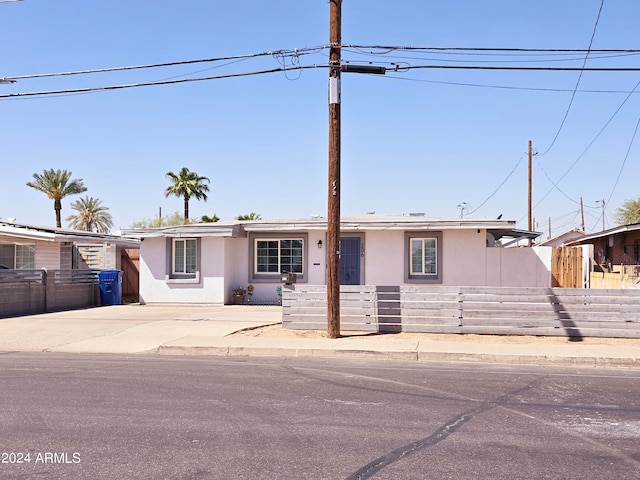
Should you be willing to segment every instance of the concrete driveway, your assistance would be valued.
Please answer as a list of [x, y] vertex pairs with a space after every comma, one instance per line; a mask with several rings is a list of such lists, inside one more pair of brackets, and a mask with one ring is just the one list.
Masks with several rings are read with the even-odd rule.
[[0, 319], [0, 351], [42, 351], [80, 353], [133, 353], [156, 352], [161, 345], [187, 337], [223, 337], [238, 331], [281, 322], [281, 308], [273, 306], [234, 306], [148, 305], [130, 304], [18, 317]]

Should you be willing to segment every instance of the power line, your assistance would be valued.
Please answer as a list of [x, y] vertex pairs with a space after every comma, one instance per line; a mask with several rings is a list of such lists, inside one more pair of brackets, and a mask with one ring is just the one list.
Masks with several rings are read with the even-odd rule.
[[537, 207], [557, 186], [575, 166], [583, 157], [604, 131], [617, 115], [629, 99], [633, 93], [637, 90], [640, 85], [640, 80], [626, 97], [620, 105], [592, 140], [585, 149], [576, 159], [565, 172], [556, 183], [553, 182], [553, 187], [547, 191], [547, 192], [536, 204], [533, 208]]
[[607, 204], [610, 204], [611, 199], [616, 188], [620, 178], [623, 170], [628, 159], [630, 151], [634, 141], [640, 125], [640, 117], [637, 123], [626, 153], [615, 182], [613, 187], [607, 200]]
[[[483, 88], [516, 90], [532, 91], [553, 92], [571, 92], [571, 89], [550, 88], [538, 87], [522, 87], [503, 85], [495, 85], [459, 82], [438, 81], [422, 79], [401, 77], [387, 74], [383, 76], [379, 76], [380, 79], [387, 79], [437, 84], [457, 86], [461, 86]], [[629, 94], [629, 91], [617, 90], [577, 90], [581, 93], [596, 93], [619, 94]], [[640, 92], [632, 92], [636, 94]]]
[[640, 71], [640, 67], [532, 67], [510, 66], [490, 66], [468, 65], [411, 65], [403, 67], [393, 68], [389, 70], [402, 71], [406, 71], [416, 69], [458, 69], [467, 70], [520, 71], [577, 71], [582, 72], [586, 71], [615, 72], [633, 72]]
[[498, 186], [480, 205], [471, 211], [467, 212], [468, 215], [472, 214], [478, 210], [490, 200], [501, 188], [514, 173], [524, 157], [524, 155], [520, 157], [520, 158], [510, 173], [506, 177]]
[[399, 46], [371, 45], [343, 44], [341, 48], [352, 48], [364, 50], [368, 48], [384, 51], [377, 54], [383, 55], [395, 51], [425, 51], [429, 52], [442, 51], [452, 51], [456, 52], [460, 51], [483, 52], [518, 52], [559, 53], [640, 53], [640, 49], [571, 49], [549, 48], [516, 48], [472, 47], [455, 47]]
[[205, 77], [156, 81], [131, 84], [114, 85], [97, 87], [80, 88], [50, 91], [31, 92], [7, 94], [0, 95], [0, 99], [15, 99], [38, 96], [93, 92], [115, 90], [140, 87], [151, 86], [185, 83], [201, 81], [250, 76], [295, 70], [300, 70], [318, 68], [326, 68], [329, 66], [323, 65], [324, 66], [310, 65], [312, 66], [280, 67], [271, 69], [222, 75]]
[[577, 90], [584, 72], [584, 68], [586, 65], [596, 32], [599, 21], [604, 4], [604, 0], [601, 0], [601, 4], [597, 16], [587, 51], [585, 55], [583, 65], [582, 64], [583, 70], [581, 70], [579, 75], [566, 111], [559, 127], [551, 143], [545, 152], [543, 152], [540, 156], [546, 155], [555, 144], [566, 121], [576, 95]]
[[184, 65], [202, 63], [208, 63], [231, 60], [247, 59], [268, 56], [278, 57], [306, 55], [329, 47], [322, 46], [320, 47], [311, 47], [302, 49], [270, 51], [250, 54], [230, 56], [169, 62], [129, 66], [113, 67], [50, 73], [36, 74], [17, 76], [8, 76], [7, 79], [16, 80], [31, 79], [48, 77], [65, 76], [122, 71]]

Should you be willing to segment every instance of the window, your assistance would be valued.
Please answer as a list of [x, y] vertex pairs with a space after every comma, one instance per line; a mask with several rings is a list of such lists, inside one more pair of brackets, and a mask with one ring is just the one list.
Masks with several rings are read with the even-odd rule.
[[303, 271], [303, 239], [280, 239], [278, 240], [256, 240], [256, 250], [255, 273], [259, 274], [264, 273], [274, 273], [278, 274], [285, 273], [297, 273], [301, 274]]
[[173, 249], [172, 274], [177, 275], [195, 274], [197, 270], [197, 244], [196, 239], [173, 239]]
[[271, 234], [261, 233], [259, 234], [250, 234], [251, 255], [250, 260], [250, 281], [255, 282], [266, 281], [273, 281], [280, 282], [282, 273], [297, 273], [297, 281], [303, 281], [306, 270], [306, 255], [307, 233], [294, 237], [278, 237]]
[[411, 238], [411, 275], [437, 275], [437, 238]]
[[405, 281], [410, 283], [414, 282], [419, 283], [442, 283], [442, 232], [405, 232]]
[[35, 245], [0, 245], [0, 264], [11, 269], [35, 269]]

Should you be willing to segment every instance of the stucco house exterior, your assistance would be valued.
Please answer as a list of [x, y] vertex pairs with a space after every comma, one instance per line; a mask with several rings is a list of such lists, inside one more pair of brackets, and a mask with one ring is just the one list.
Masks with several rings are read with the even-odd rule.
[[59, 270], [88, 269], [101, 270], [120, 269], [121, 251], [126, 248], [139, 248], [139, 239], [82, 231], [4, 222], [0, 222], [0, 265], [9, 269], [36, 269]]
[[[140, 303], [200, 303], [219, 304], [232, 302], [232, 289], [253, 285], [252, 301], [272, 303], [277, 297], [283, 273], [296, 273], [297, 283], [325, 285], [326, 281], [326, 219], [318, 216], [306, 219], [242, 221], [195, 224], [160, 228], [127, 230], [122, 232], [127, 236], [140, 238]], [[432, 218], [421, 215], [370, 215], [341, 218], [341, 283], [348, 285], [402, 285], [407, 284], [493, 286], [550, 286], [551, 247], [519, 248], [502, 248], [499, 242], [506, 237], [535, 238], [540, 233], [517, 230], [514, 221], [460, 218], [452, 219]]]

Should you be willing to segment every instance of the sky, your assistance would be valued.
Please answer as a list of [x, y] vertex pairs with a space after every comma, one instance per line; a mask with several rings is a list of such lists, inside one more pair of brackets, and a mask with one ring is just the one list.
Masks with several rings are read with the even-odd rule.
[[[208, 201], [190, 200], [190, 217], [216, 214], [222, 221], [255, 211], [267, 220], [327, 216], [329, 2], [325, 0], [293, 0], [214, 2], [207, 0], [160, 1], [138, 0], [26, 0], [0, 4], [0, 77], [20, 77], [15, 84], [0, 84], [0, 219], [16, 218], [18, 223], [55, 226], [53, 201], [25, 184], [46, 169], [64, 169], [83, 180], [88, 192], [63, 199], [62, 219], [75, 213], [69, 205], [85, 195], [100, 199], [114, 219], [114, 230], [130, 227], [132, 223], [183, 211], [182, 198], [164, 196], [168, 173], [186, 167], [211, 180]], [[640, 71], [574, 71], [414, 68], [419, 66], [600, 67], [640, 67], [639, 53], [489, 51], [481, 49], [640, 49], [637, 25], [640, 18], [640, 2], [625, 0], [543, 0], [524, 2], [509, 0], [400, 0], [344, 0], [342, 14], [342, 63], [387, 66], [387, 75], [342, 73], [341, 95], [341, 215], [423, 213], [435, 217], [503, 218], [517, 221], [518, 228], [528, 228], [527, 144], [533, 142], [532, 193], [534, 228], [546, 237], [582, 226], [581, 197], [587, 233], [602, 230], [615, 226], [615, 211], [626, 200], [640, 197], [637, 130], [640, 114]], [[23, 94], [251, 73], [251, 75], [115, 90], [30, 96]], [[225, 58], [242, 58], [100, 73], [33, 77], [43, 74]], [[377, 46], [471, 49], [467, 50], [384, 49]], [[283, 67], [288, 71], [256, 73]]]

